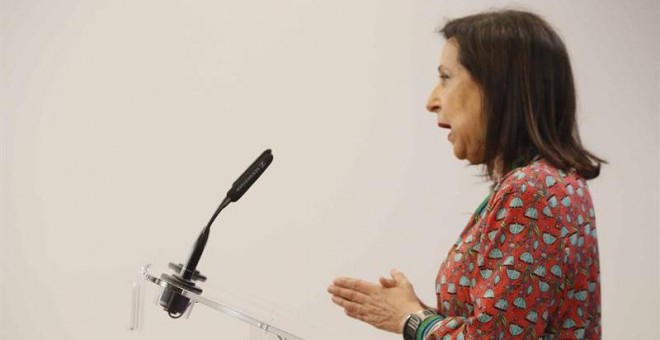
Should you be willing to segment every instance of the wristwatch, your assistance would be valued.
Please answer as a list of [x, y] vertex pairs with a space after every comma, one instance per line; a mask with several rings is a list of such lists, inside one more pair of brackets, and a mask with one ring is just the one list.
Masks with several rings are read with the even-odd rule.
[[437, 315], [433, 310], [425, 309], [420, 311], [410, 314], [406, 320], [403, 331], [403, 336], [404, 340], [415, 340], [416, 338], [417, 330], [424, 320], [430, 317]]

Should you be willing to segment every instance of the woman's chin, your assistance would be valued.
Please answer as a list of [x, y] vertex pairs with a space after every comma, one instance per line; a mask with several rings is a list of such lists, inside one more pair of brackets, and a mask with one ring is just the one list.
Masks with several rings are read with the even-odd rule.
[[458, 148], [454, 145], [453, 151], [456, 158], [460, 160], [467, 160], [469, 161], [467, 153], [463, 150], [459, 148]]
[[468, 162], [472, 163], [468, 157], [465, 153], [466, 152], [461, 152], [460, 150], [456, 150], [456, 148], [454, 148], [454, 157], [455, 157], [463, 161], [467, 160]]
[[454, 149], [454, 154], [457, 159], [461, 160], [465, 160], [471, 165], [476, 165], [483, 164], [483, 160], [479, 157], [472, 155], [470, 155], [465, 152], [461, 152], [461, 150]]

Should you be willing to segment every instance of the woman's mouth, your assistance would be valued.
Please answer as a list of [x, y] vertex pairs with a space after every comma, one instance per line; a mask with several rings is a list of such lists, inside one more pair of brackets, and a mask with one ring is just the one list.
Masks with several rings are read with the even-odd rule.
[[444, 123], [442, 123], [438, 122], [438, 126], [441, 128], [450, 129], [450, 131], [447, 138], [451, 143], [453, 135], [453, 131], [451, 131], [451, 125]]

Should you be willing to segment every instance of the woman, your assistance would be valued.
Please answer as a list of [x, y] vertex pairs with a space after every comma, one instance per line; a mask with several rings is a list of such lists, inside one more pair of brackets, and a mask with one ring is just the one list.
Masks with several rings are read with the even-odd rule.
[[544, 20], [531, 13], [507, 10], [479, 14], [449, 21], [441, 31], [446, 41], [442, 51], [438, 70], [440, 81], [428, 100], [427, 109], [436, 114], [439, 127], [448, 129], [455, 156], [472, 164], [481, 164], [493, 184], [491, 193], [478, 208], [440, 268], [436, 281], [437, 307], [431, 308], [421, 302], [403, 273], [393, 270], [390, 278], [381, 278], [378, 284], [351, 278], [337, 278], [329, 288], [333, 302], [344, 308], [347, 315], [385, 330], [403, 334], [404, 339], [469, 338], [601, 338], [599, 268], [594, 212], [586, 180], [597, 178], [602, 161], [581, 145], [575, 118], [575, 91], [569, 58], [561, 39]]

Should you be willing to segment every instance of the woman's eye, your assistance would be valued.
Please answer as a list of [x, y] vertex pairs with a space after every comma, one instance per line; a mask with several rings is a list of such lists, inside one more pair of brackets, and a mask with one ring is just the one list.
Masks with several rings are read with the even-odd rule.
[[449, 79], [449, 76], [442, 74], [441, 73], [440, 77], [443, 81], [447, 81], [445, 80]]

